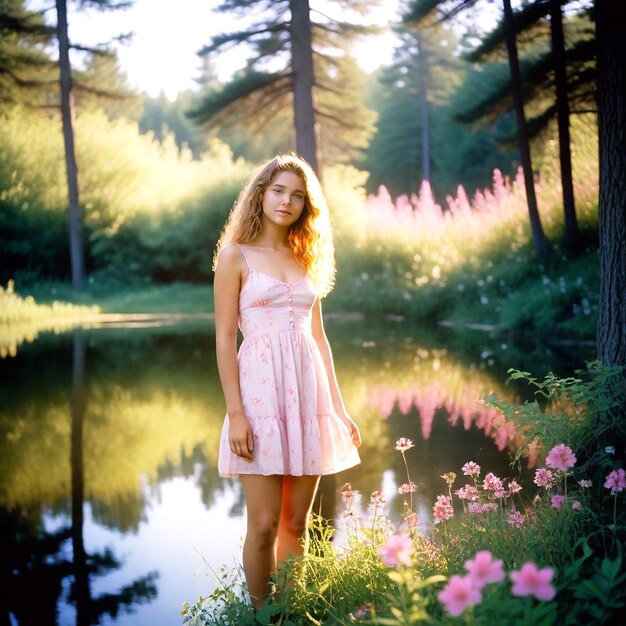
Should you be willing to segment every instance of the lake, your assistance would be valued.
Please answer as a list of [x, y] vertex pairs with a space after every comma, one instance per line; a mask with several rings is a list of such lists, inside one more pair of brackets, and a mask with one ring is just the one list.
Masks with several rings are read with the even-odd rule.
[[[87, 625], [146, 626], [181, 624], [179, 612], [184, 601], [192, 602], [215, 587], [211, 571], [238, 563], [245, 526], [245, 512], [238, 480], [219, 478], [216, 469], [219, 437], [225, 408], [216, 367], [212, 322], [179, 320], [175, 323], [113, 324], [106, 328], [37, 333], [3, 353], [12, 355], [0, 360], [0, 522], [2, 541], [2, 624], [49, 626]], [[592, 357], [592, 347], [553, 347], [499, 337], [480, 331], [414, 328], [401, 320], [375, 324], [357, 318], [336, 319], [331, 316], [325, 322], [345, 403], [363, 433], [362, 464], [337, 476], [323, 478], [314, 508], [328, 519], [341, 521], [341, 486], [348, 481], [361, 495], [361, 508], [366, 516], [369, 494], [378, 489], [386, 495], [388, 515], [398, 521], [403, 501], [396, 488], [407, 479], [402, 457], [394, 448], [397, 438], [410, 437], [416, 445], [407, 455], [411, 480], [418, 486], [413, 500], [423, 526], [429, 526], [434, 498], [447, 490], [441, 476], [470, 460], [501, 476], [518, 476], [508, 463], [521, 442], [513, 424], [506, 424], [497, 411], [478, 402], [488, 392], [510, 402], [527, 396], [528, 389], [505, 383], [509, 366], [543, 375], [550, 370], [567, 375]], [[531, 483], [522, 471], [522, 484]]]

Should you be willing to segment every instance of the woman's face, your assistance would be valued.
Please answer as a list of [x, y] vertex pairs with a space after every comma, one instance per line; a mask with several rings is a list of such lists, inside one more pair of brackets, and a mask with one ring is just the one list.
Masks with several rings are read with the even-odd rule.
[[306, 186], [302, 177], [293, 172], [283, 171], [278, 173], [267, 187], [263, 196], [263, 221], [267, 220], [278, 226], [289, 227], [299, 219], [304, 209], [306, 194]]

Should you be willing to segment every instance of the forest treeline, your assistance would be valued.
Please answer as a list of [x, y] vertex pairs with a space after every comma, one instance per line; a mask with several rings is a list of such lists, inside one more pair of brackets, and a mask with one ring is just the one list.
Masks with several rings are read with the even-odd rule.
[[[203, 52], [197, 90], [180, 92], [174, 100], [133, 92], [113, 50], [80, 43], [84, 64], [73, 73], [79, 191], [84, 220], [86, 272], [144, 276], [156, 281], [209, 279], [210, 248], [250, 166], [296, 145], [293, 110], [289, 107], [291, 66], [267, 71], [267, 58], [284, 59], [290, 32], [290, 2], [279, 2], [246, 11], [243, 2], [224, 2], [220, 9], [245, 18], [243, 30], [214, 37]], [[423, 25], [411, 13], [420, 3], [415, 3], [392, 25], [398, 38], [392, 64], [366, 75], [352, 55], [353, 42], [375, 33], [356, 19], [367, 3], [351, 0], [344, 8], [353, 22], [324, 17], [310, 23], [314, 61], [319, 167], [323, 170], [342, 164], [364, 173], [344, 181], [373, 194], [383, 184], [393, 197], [417, 192], [425, 177], [441, 202], [461, 185], [470, 193], [491, 184], [493, 168], [514, 176], [519, 163], [505, 54], [498, 33], [499, 24], [490, 32], [478, 31], [479, 11], [466, 24], [442, 22]], [[67, 279], [69, 268], [65, 180], [58, 101], [58, 67], [52, 45], [55, 35], [40, 13], [29, 11], [22, 0], [3, 0], [2, 142], [1, 187], [3, 246], [2, 281], [17, 277], [18, 283], [44, 279]], [[534, 152], [540, 156], [556, 137], [552, 87], [545, 66], [551, 50], [545, 15], [525, 25], [520, 52], [528, 110], [536, 115], [531, 121]], [[578, 54], [570, 73], [577, 87], [571, 94], [573, 114], [593, 108], [593, 82], [588, 76], [594, 57], [579, 52], [593, 42], [593, 28], [585, 2], [575, 10], [568, 7], [565, 21], [568, 50]], [[223, 45], [246, 42], [253, 51], [250, 61], [227, 82], [220, 81], [215, 70]], [[536, 179], [554, 164], [537, 162]]]
[[[407, 2], [392, 23], [364, 26], [370, 2], [345, 0], [340, 15], [326, 15], [312, 2], [226, 0], [216, 9], [230, 14], [238, 30], [214, 36], [201, 51], [197, 87], [169, 99], [162, 94], [155, 98], [132, 90], [112, 48], [78, 40], [79, 33], [65, 32], [74, 54], [67, 114], [62, 115], [56, 43], [61, 34], [42, 13], [29, 10], [24, 0], [4, 0], [0, 3], [2, 35], [0, 158], [0, 281], [16, 280], [17, 287], [71, 279], [77, 287], [75, 256], [82, 249], [87, 284], [115, 287], [135, 281], [211, 283], [211, 255], [231, 205], [253, 166], [282, 150], [308, 150], [328, 194], [337, 239], [340, 275], [352, 294], [359, 284], [364, 290], [354, 301], [371, 302], [366, 280], [377, 279], [395, 295], [378, 300], [404, 306], [438, 286], [442, 294], [426, 304], [428, 315], [444, 316], [452, 299], [446, 285], [464, 289], [471, 271], [493, 267], [513, 251], [523, 252], [525, 274], [545, 283], [573, 259], [592, 259], [598, 248], [595, 2], [537, 0], [512, 9], [506, 0], [488, 30], [482, 26], [485, 8], [473, 0]], [[397, 38], [392, 62], [368, 74], [358, 65], [353, 44], [392, 28]], [[575, 310], [597, 312], [594, 281], [582, 273], [570, 282], [587, 285], [558, 306], [560, 322]], [[251, 52], [245, 66], [224, 81], [217, 72], [223, 49], [243, 45]], [[432, 202], [442, 226], [437, 242], [421, 231]], [[499, 197], [507, 182], [473, 199], [475, 189], [491, 188], [495, 170], [497, 180], [518, 179], [515, 193]], [[492, 217], [514, 203], [515, 227], [496, 228]], [[384, 197], [389, 230], [372, 229], [372, 215]], [[74, 9], [115, 10], [118, 2], [75, 0]], [[75, 189], [68, 197], [69, 163], [68, 136], [73, 142]], [[401, 233], [400, 205], [415, 213], [410, 230]], [[68, 246], [68, 225], [80, 226], [84, 244]], [[472, 254], [458, 235], [466, 219], [473, 233]], [[463, 292], [464, 298], [490, 299], [476, 290]], [[55, 0], [59, 19], [67, 3]], [[468, 205], [469, 215], [451, 208]], [[520, 285], [507, 283], [512, 294]]]

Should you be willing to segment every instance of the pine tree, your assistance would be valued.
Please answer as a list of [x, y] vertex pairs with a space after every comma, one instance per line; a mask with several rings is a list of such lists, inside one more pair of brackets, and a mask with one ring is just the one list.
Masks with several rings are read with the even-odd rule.
[[439, 124], [451, 122], [446, 116], [444, 109], [461, 77], [462, 68], [453, 53], [457, 40], [452, 32], [444, 32], [442, 28], [420, 32], [418, 28], [397, 27], [396, 33], [400, 43], [395, 49], [393, 64], [377, 72], [377, 84], [369, 88], [375, 95], [373, 106], [378, 113], [377, 130], [367, 151], [365, 166], [370, 173], [369, 188], [373, 191], [383, 183], [393, 195], [408, 194], [417, 191], [423, 179], [439, 181], [438, 169], [433, 152], [438, 150], [436, 145], [431, 151], [432, 137]]
[[54, 75], [56, 65], [42, 49], [54, 38], [54, 29], [46, 25], [41, 13], [26, 10], [24, 0], [0, 0], [0, 105], [22, 104], [28, 106], [45, 106], [49, 101], [49, 93], [55, 91], [57, 81]]
[[[82, 289], [84, 277], [83, 215], [79, 200], [77, 170], [74, 143], [74, 94], [71, 67], [69, 57], [70, 42], [68, 33], [67, 10], [67, 0], [55, 0], [57, 17], [57, 33], [59, 49], [60, 87], [60, 102], [62, 119], [68, 189], [69, 233], [72, 282], [74, 289], [78, 290]], [[130, 6], [131, 2], [116, 2], [112, 0], [78, 0], [81, 8], [90, 6], [102, 10], [124, 8]], [[80, 46], [80, 49], [94, 53], [101, 52], [101, 49]]]
[[[259, 19], [246, 30], [217, 36], [201, 52], [201, 56], [217, 53], [226, 47], [246, 43], [253, 51], [244, 69], [218, 91], [212, 89], [189, 114], [192, 119], [216, 127], [235, 119], [260, 129], [288, 108], [292, 107], [295, 149], [318, 170], [319, 146], [325, 146], [324, 161], [330, 161], [329, 146], [340, 147], [346, 160], [359, 149], [372, 131], [373, 115], [362, 106], [358, 97], [359, 83], [356, 65], [347, 56], [347, 47], [355, 35], [367, 32], [364, 27], [332, 19], [312, 10], [307, 0], [226, 0], [217, 10], [243, 16], [255, 12]], [[344, 9], [362, 9], [368, 4], [360, 0], [343, 0]], [[310, 19], [314, 14], [317, 21]]]
[[[568, 20], [568, 45], [564, 32], [562, 16], [562, 0], [539, 0], [522, 6], [515, 14], [515, 29], [517, 37], [525, 39], [524, 49], [528, 55], [522, 66], [525, 103], [537, 111], [528, 121], [529, 134], [532, 138], [545, 129], [550, 122], [556, 118], [558, 124], [559, 152], [565, 223], [564, 237], [565, 245], [574, 252], [580, 243], [574, 202], [569, 127], [570, 108], [592, 111], [595, 107], [594, 47], [588, 19], [589, 6], [581, 8], [576, 2], [576, 12]], [[511, 99], [507, 83], [502, 83], [483, 90], [479, 98], [475, 98], [460, 118], [467, 122], [476, 122], [487, 117], [492, 118], [509, 107]], [[468, 56], [471, 62], [484, 62], [498, 57], [504, 45], [504, 21], [500, 22]], [[549, 15], [549, 29], [545, 21]]]
[[82, 69], [73, 71], [73, 84], [75, 91], [77, 108], [85, 108], [91, 105], [95, 106], [104, 111], [110, 120], [122, 118], [134, 120], [139, 120], [143, 109], [143, 102], [141, 96], [129, 85], [127, 75], [121, 68], [117, 54], [112, 50], [105, 50], [97, 53], [89, 53]]
[[[535, 249], [539, 256], [545, 257], [550, 249], [550, 245], [546, 237], [540, 220], [534, 185], [534, 179], [531, 160], [529, 137], [524, 107], [522, 83], [515, 31], [513, 13], [510, 0], [502, 0], [503, 12], [503, 23], [510, 77], [510, 87], [513, 99], [513, 107], [515, 112], [517, 127], [518, 144], [523, 172], [532, 237]], [[478, 0], [456, 0], [452, 2], [445, 0], [414, 0], [404, 19], [405, 22], [424, 23], [430, 19], [439, 12], [437, 19], [445, 21], [453, 18], [462, 12], [473, 7]]]

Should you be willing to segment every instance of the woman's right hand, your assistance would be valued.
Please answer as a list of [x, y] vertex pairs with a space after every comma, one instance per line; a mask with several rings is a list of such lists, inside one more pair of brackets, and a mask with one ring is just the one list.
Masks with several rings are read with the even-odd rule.
[[236, 455], [248, 460], [252, 460], [254, 448], [252, 430], [249, 421], [245, 415], [229, 416], [229, 442], [231, 451]]

